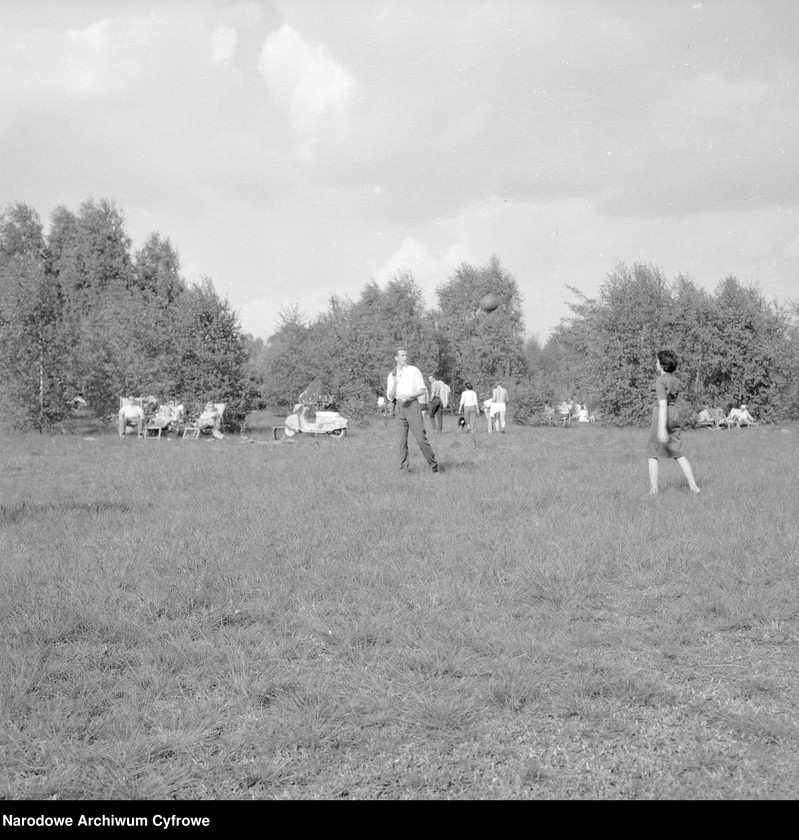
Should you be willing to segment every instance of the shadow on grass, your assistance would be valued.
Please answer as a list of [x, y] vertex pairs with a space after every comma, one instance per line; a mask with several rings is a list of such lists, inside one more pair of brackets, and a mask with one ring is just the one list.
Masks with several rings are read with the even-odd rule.
[[0, 505], [0, 525], [12, 524], [20, 521], [24, 518], [54, 513], [86, 513], [90, 515], [99, 515], [110, 512], [132, 513], [142, 509], [152, 508], [152, 503], [140, 504], [133, 504], [126, 502], [102, 500], [103, 501], [75, 502], [71, 501], [58, 503], [34, 504], [23, 502], [13, 505]]

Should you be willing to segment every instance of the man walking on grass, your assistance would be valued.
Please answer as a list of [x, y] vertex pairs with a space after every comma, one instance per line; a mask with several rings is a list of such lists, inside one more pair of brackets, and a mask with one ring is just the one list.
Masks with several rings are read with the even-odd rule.
[[490, 415], [489, 426], [495, 425], [496, 431], [505, 432], [505, 417], [507, 406], [508, 392], [500, 382], [497, 382], [492, 395], [492, 402], [490, 410]]
[[427, 395], [427, 389], [422, 375], [418, 368], [408, 364], [408, 354], [406, 349], [398, 348], [394, 355], [395, 367], [388, 376], [386, 390], [388, 400], [395, 403], [395, 420], [400, 461], [399, 466], [401, 472], [407, 472], [409, 464], [408, 437], [409, 429], [412, 433], [428, 464], [435, 474], [441, 471], [426, 434], [419, 398]]
[[443, 429], [443, 417], [444, 411], [448, 406], [450, 390], [448, 386], [442, 380], [431, 375], [430, 378], [431, 383], [430, 390], [431, 399], [429, 410], [429, 417], [434, 429], [440, 434]]

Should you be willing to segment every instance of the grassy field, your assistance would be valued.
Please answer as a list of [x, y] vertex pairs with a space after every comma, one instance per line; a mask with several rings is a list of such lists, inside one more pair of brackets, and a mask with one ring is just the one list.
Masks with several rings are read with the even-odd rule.
[[0, 524], [0, 796], [9, 799], [447, 799], [795, 799], [799, 790], [799, 525], [796, 508], [799, 426], [687, 433], [686, 447], [703, 494], [690, 495], [676, 464], [662, 464], [660, 496], [649, 497], [643, 430], [513, 427], [504, 435], [482, 435], [477, 450], [451, 424], [431, 441], [446, 472], [435, 477], [412, 442], [412, 475], [399, 476], [390, 428], [354, 428], [345, 440], [270, 441], [268, 418], [253, 419], [246, 439], [121, 441], [115, 436], [3, 436]]

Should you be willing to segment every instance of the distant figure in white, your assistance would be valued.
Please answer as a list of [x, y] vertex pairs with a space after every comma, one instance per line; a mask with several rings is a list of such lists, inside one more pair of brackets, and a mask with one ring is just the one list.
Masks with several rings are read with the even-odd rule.
[[124, 438], [128, 425], [136, 426], [137, 436], [141, 438], [143, 431], [144, 412], [141, 405], [137, 404], [132, 396], [122, 399], [122, 405], [119, 410], [118, 417], [118, 433], [119, 437]]
[[175, 400], [171, 400], [166, 403], [160, 405], [149, 427], [155, 428], [159, 427], [165, 429], [181, 421], [184, 413], [184, 405], [176, 405]]
[[493, 420], [491, 413], [493, 402], [494, 401], [490, 397], [482, 402], [482, 410], [487, 420], [487, 430], [489, 434], [492, 432]]
[[756, 421], [748, 410], [746, 404], [741, 404], [740, 408], [732, 408], [723, 422], [729, 429], [733, 426], [739, 427], [744, 426], [756, 425]]
[[219, 438], [223, 437], [220, 429], [221, 421], [221, 415], [213, 402], [207, 402], [204, 408], [198, 419], [198, 425], [201, 430], [211, 429], [213, 436]]
[[492, 394], [492, 403], [490, 413], [495, 430], [504, 433], [505, 429], [505, 417], [507, 408], [508, 396], [508, 392], [498, 381]]

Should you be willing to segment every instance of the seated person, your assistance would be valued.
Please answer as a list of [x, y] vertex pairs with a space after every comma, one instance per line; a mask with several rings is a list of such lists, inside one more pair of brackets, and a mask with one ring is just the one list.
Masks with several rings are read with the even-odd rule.
[[218, 432], [220, 429], [221, 419], [221, 415], [217, 409], [213, 402], [207, 402], [204, 408], [198, 419], [198, 425], [201, 430], [210, 428]]
[[148, 425], [149, 428], [167, 428], [173, 422], [174, 416], [174, 400], [167, 403], [159, 405], [157, 410], [151, 421]]
[[578, 415], [578, 422], [589, 422], [589, 413], [587, 409], [587, 405], [584, 404], [581, 408]]
[[175, 400], [170, 400], [168, 403], [160, 405], [152, 420], [148, 425], [148, 428], [159, 428], [164, 429], [173, 427], [182, 421], [184, 409], [182, 405], [176, 405]]
[[697, 427], [713, 426], [717, 426], [717, 418], [711, 410], [709, 406], [706, 404], [703, 409], [699, 412], [697, 420]]
[[750, 425], [757, 424], [755, 420], [748, 410], [746, 404], [741, 404], [739, 411], [739, 418], [738, 425]]
[[718, 424], [727, 426], [728, 428], [734, 426], [740, 427], [741, 421], [741, 410], [734, 407], [730, 409], [729, 414]]
[[137, 429], [137, 434], [140, 438], [143, 432], [144, 412], [142, 407], [134, 402], [134, 397], [129, 397], [123, 400], [123, 404], [119, 410], [118, 417], [118, 433], [120, 437], [124, 437], [128, 425], [134, 425]]

